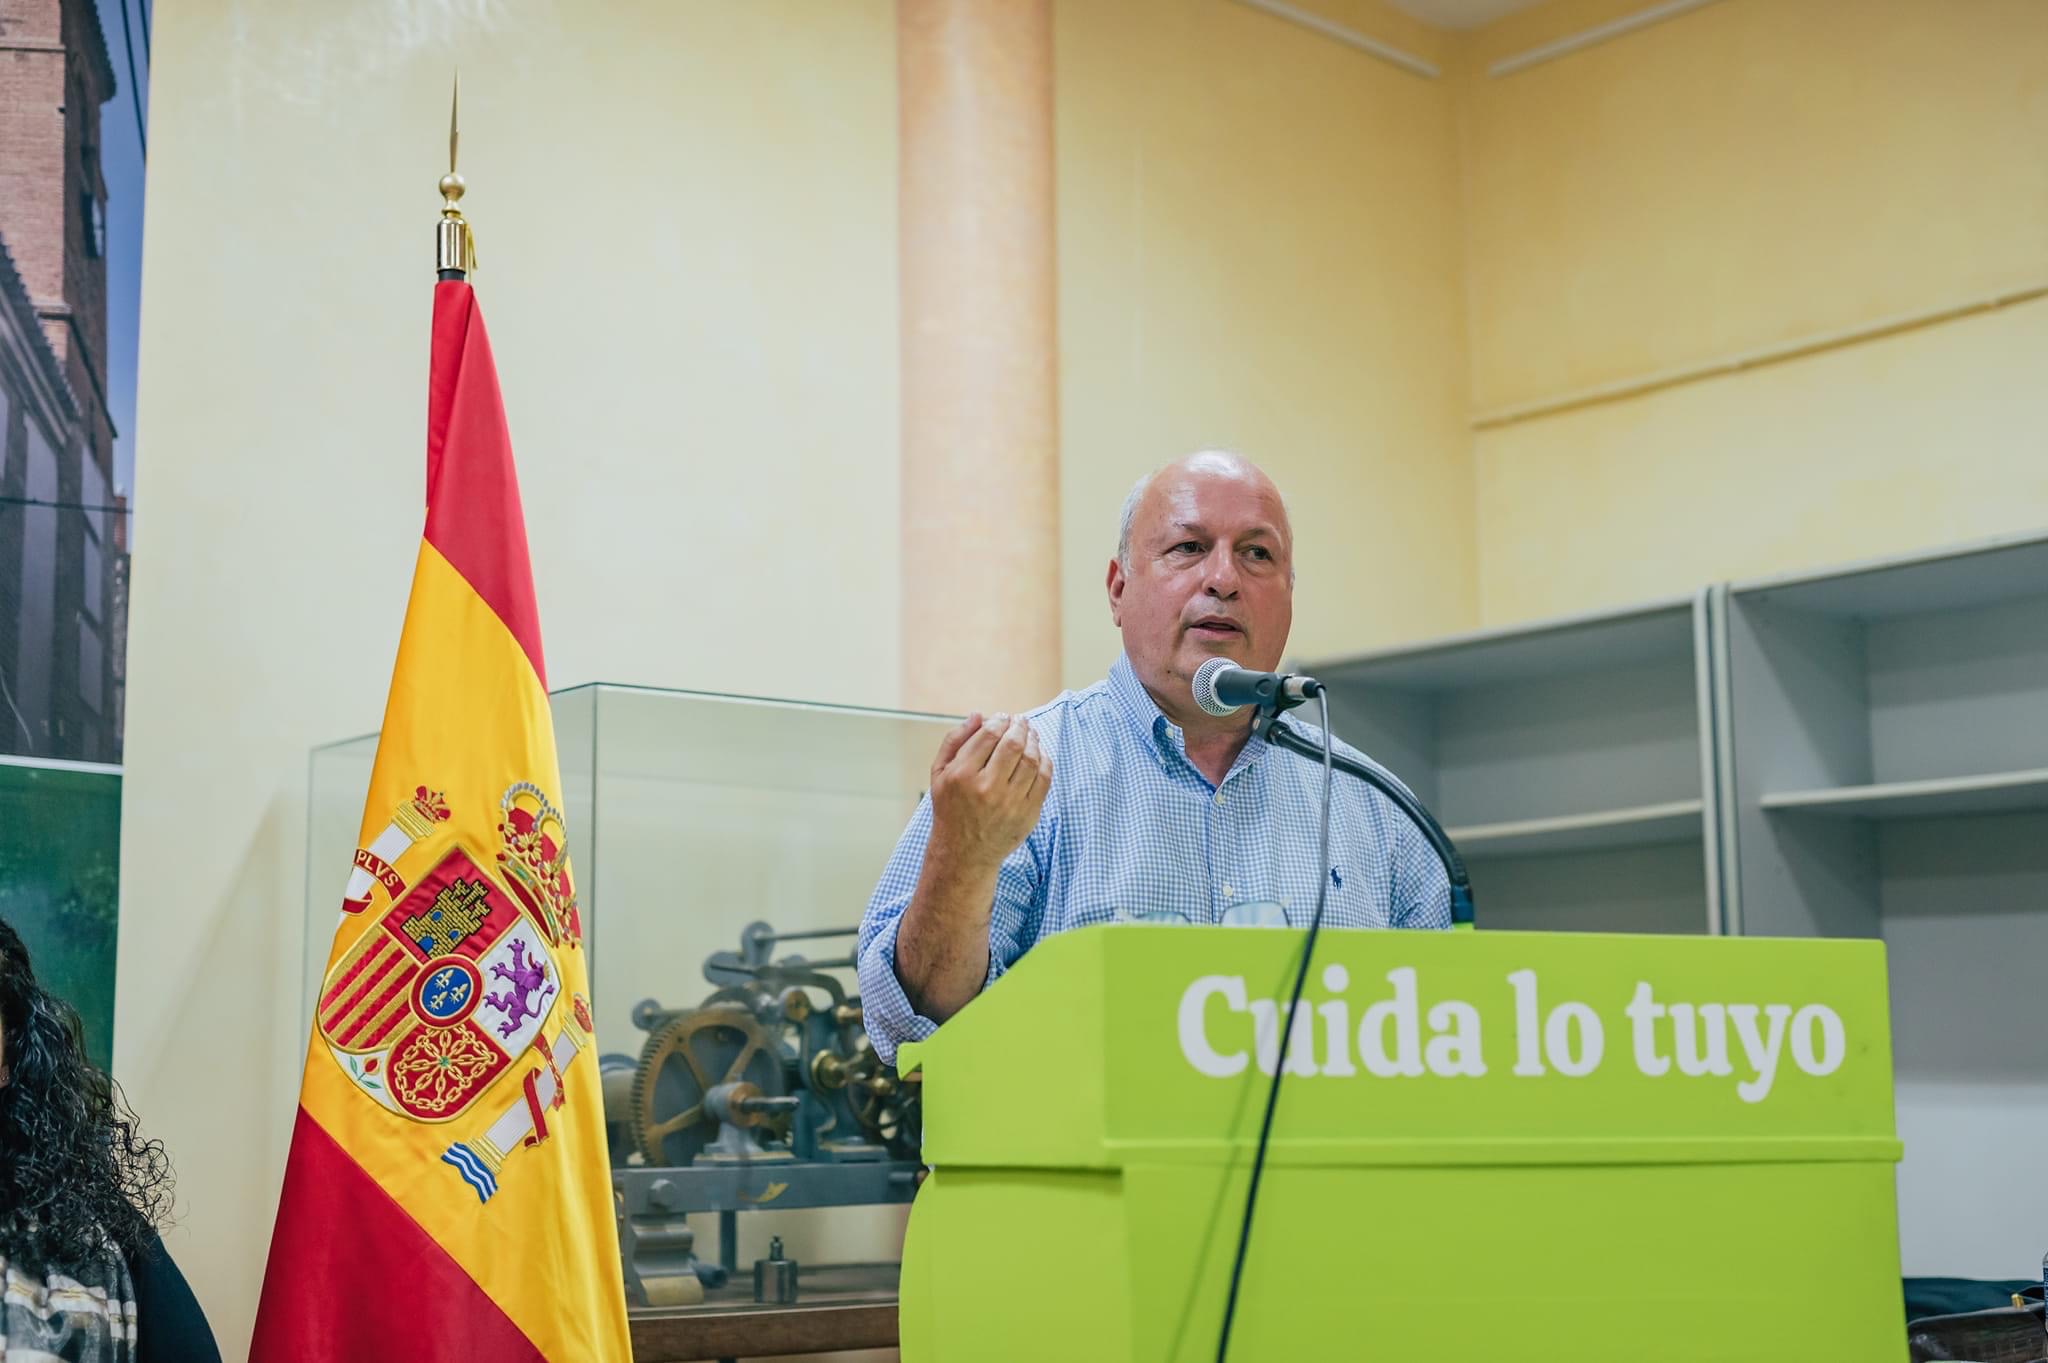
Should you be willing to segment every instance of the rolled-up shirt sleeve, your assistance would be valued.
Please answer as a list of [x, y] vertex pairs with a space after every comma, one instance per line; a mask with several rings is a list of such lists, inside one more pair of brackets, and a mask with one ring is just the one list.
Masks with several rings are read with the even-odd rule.
[[[864, 915], [857, 944], [857, 969], [865, 1029], [881, 1060], [892, 1065], [900, 1043], [925, 1039], [937, 1029], [938, 1022], [918, 1012], [905, 993], [897, 967], [897, 936], [903, 915], [916, 888], [931, 830], [931, 804], [928, 796], [923, 798], [889, 859]], [[1038, 842], [1044, 827], [1043, 819], [1038, 830], [1006, 858], [999, 871], [989, 930], [989, 963], [982, 989], [986, 989], [1016, 960], [1028, 943], [1040, 886]]]

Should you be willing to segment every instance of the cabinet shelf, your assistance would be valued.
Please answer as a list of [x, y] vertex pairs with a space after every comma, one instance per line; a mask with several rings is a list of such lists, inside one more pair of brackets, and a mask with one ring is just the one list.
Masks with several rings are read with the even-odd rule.
[[1445, 830], [1463, 854], [1471, 858], [1552, 854], [1683, 842], [1703, 837], [1703, 800], [1688, 799], [1582, 814], [1451, 827]]
[[1845, 818], [1893, 819], [2037, 810], [2048, 810], [2048, 768], [1766, 794], [1758, 801], [1765, 811]]

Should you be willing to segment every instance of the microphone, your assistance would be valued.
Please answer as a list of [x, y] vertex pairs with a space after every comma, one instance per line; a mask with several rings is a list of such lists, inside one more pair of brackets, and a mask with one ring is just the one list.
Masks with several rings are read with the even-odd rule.
[[1322, 685], [1313, 677], [1247, 670], [1222, 657], [1212, 657], [1198, 666], [1192, 682], [1193, 698], [1200, 709], [1213, 716], [1226, 716], [1244, 707], [1254, 706], [1267, 713], [1276, 713], [1293, 708], [1322, 693]]

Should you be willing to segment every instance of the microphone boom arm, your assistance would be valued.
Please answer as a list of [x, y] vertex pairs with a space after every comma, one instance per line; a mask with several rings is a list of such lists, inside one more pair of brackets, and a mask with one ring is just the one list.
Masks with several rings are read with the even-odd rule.
[[[1444, 865], [1450, 888], [1450, 905], [1454, 928], [1471, 926], [1474, 922], [1473, 898], [1465, 865], [1451, 840], [1428, 810], [1388, 774], [1334, 751], [1331, 756], [1332, 765], [1380, 790], [1422, 832]], [[1321, 764], [1325, 756], [1321, 747], [1279, 721], [1278, 711], [1262, 708], [1253, 731], [1268, 742]]]

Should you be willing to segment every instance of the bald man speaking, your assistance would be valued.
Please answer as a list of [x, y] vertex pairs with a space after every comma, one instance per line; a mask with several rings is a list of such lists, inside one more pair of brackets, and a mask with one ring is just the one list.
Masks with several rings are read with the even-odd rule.
[[[1317, 901], [1322, 770], [1254, 737], [1252, 710], [1215, 718], [1196, 707], [1191, 688], [1196, 668], [1213, 656], [1262, 673], [1278, 667], [1292, 622], [1292, 531], [1280, 492], [1260, 469], [1234, 454], [1205, 450], [1142, 479], [1124, 503], [1117, 553], [1107, 566], [1106, 596], [1125, 649], [1105, 680], [1019, 716], [971, 714], [941, 740], [929, 787], [882, 874], [861, 926], [857, 962], [868, 1034], [889, 1062], [899, 1042], [926, 1037], [1046, 935], [1086, 925], [1136, 920], [1307, 924]], [[1383, 795], [1357, 780], [1333, 787], [1326, 927], [1449, 929], [1448, 877], [1426, 839]], [[1282, 717], [1318, 744], [1321, 731]]]

